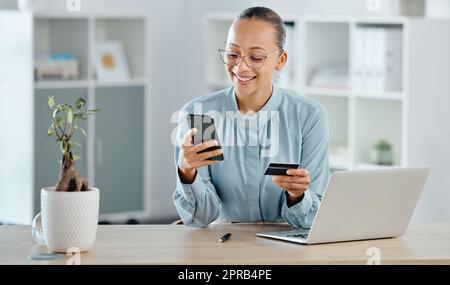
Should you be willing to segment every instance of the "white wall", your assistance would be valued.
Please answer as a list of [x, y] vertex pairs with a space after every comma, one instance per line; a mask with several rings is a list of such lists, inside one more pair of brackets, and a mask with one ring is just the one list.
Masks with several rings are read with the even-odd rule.
[[[450, 36], [448, 32], [450, 25], [450, 21], [434, 19], [426, 22], [418, 20], [411, 22], [411, 48], [410, 59], [412, 63], [410, 84], [411, 94], [409, 120], [410, 124], [408, 157], [410, 165], [426, 165], [432, 167], [425, 189], [419, 202], [413, 218], [414, 222], [425, 222], [429, 221], [444, 222], [450, 222], [450, 125], [450, 79]], [[427, 71], [440, 70], [438, 74]], [[433, 33], [426, 32], [430, 30], [436, 31]], [[429, 44], [438, 42], [439, 44]], [[423, 54], [427, 56], [417, 56]]]
[[[1, 56], [0, 61], [0, 192], [0, 217], [8, 222], [20, 224], [27, 223], [32, 218], [33, 192], [33, 167], [29, 158], [33, 156], [34, 150], [32, 143], [34, 136], [31, 128], [27, 128], [23, 126], [30, 126], [34, 120], [33, 116], [32, 55], [32, 15], [11, 10], [7, 11], [0, 11], [0, 52]], [[9, 29], [12, 25], [15, 29]]]

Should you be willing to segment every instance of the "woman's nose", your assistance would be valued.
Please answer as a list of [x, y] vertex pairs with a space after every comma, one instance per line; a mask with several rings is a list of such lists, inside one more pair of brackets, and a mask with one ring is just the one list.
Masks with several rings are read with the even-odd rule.
[[251, 70], [247, 65], [244, 58], [240, 58], [239, 63], [234, 66], [233, 71], [236, 72], [246, 71]]

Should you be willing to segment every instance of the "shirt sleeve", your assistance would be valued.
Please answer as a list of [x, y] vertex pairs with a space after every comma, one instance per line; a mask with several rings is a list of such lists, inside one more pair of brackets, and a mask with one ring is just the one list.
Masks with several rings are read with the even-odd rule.
[[310, 174], [311, 182], [308, 188], [304, 193], [303, 199], [290, 207], [287, 204], [286, 199], [283, 203], [282, 210], [282, 217], [291, 225], [296, 228], [310, 229], [328, 183], [330, 175], [329, 163], [328, 142], [329, 135], [328, 132], [328, 118], [327, 113], [324, 107], [320, 106], [316, 112], [312, 114], [308, 121], [307, 121], [302, 143], [302, 152], [300, 164], [300, 168], [306, 168]]
[[183, 183], [180, 178], [178, 172], [178, 159], [180, 151], [181, 141], [188, 129], [187, 123], [183, 122], [183, 116], [180, 115], [174, 155], [176, 176], [177, 182], [175, 191], [173, 195], [173, 199], [175, 207], [182, 220], [185, 225], [197, 227], [205, 227], [217, 219], [219, 215], [221, 202], [217, 194], [214, 186], [211, 182], [208, 165], [197, 169], [197, 173], [194, 182], [190, 184]]

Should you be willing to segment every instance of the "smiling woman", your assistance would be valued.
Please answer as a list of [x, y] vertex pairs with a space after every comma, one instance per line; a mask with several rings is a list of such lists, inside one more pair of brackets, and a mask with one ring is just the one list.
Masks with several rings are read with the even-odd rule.
[[[193, 146], [192, 136], [198, 132], [203, 136], [203, 130], [187, 128], [186, 118], [180, 116], [175, 154], [175, 163], [177, 167], [177, 187], [173, 196], [176, 208], [184, 223], [191, 226], [204, 227], [218, 218], [236, 222], [286, 221], [295, 227], [309, 229], [320, 202], [329, 178], [327, 113], [324, 108], [316, 102], [281, 89], [273, 85], [272, 80], [274, 73], [284, 68], [289, 55], [284, 51], [285, 33], [283, 21], [277, 13], [265, 7], [253, 7], [245, 10], [235, 19], [229, 30], [225, 48], [219, 51], [220, 57], [234, 86], [210, 95], [199, 97], [186, 104], [179, 114], [194, 113], [211, 114], [218, 131], [218, 140], [223, 143], [222, 148], [211, 151], [203, 151], [218, 142], [208, 141]], [[272, 177], [264, 175], [264, 170], [270, 162], [297, 163], [303, 169], [290, 169], [286, 174]], [[222, 161], [212, 160], [210, 158], [222, 154], [226, 158]], [[221, 114], [227, 114], [226, 119], [221, 118]]]
[[254, 7], [246, 10], [241, 13], [233, 23], [229, 31], [225, 50], [221, 52], [223, 61], [227, 67], [228, 73], [234, 85], [236, 92], [238, 102], [241, 112], [246, 113], [257, 112], [269, 98], [272, 92], [272, 78], [274, 71], [283, 69], [288, 57], [287, 52], [283, 50], [286, 35], [283, 21], [279, 15], [270, 9], [262, 7]]

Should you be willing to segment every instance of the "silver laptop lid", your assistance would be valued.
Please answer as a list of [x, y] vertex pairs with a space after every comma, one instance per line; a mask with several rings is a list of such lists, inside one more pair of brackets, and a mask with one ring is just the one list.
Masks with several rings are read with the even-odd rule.
[[308, 237], [308, 243], [317, 243], [352, 240], [392, 237], [400, 236], [405, 232], [409, 223], [418, 200], [430, 171], [430, 167], [419, 167], [415, 168], [391, 168], [370, 170], [340, 171], [334, 172], [331, 177], [326, 191]]

